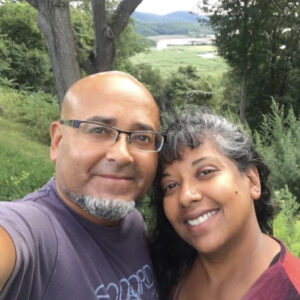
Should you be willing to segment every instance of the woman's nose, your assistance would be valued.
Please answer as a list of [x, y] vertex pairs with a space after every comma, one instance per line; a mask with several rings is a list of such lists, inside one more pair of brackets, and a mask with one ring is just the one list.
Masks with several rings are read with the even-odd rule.
[[196, 183], [186, 182], [181, 185], [179, 196], [179, 202], [182, 206], [187, 207], [193, 203], [199, 201], [201, 201], [203, 196], [201, 191], [200, 191], [199, 187]]

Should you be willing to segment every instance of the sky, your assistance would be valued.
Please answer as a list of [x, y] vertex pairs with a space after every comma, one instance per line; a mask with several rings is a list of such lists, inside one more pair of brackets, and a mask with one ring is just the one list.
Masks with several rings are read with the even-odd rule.
[[196, 5], [198, 2], [198, 0], [143, 0], [141, 4], [137, 7], [136, 11], [143, 12], [158, 14], [162, 15], [167, 14], [171, 12], [180, 10], [187, 11], [195, 11]]

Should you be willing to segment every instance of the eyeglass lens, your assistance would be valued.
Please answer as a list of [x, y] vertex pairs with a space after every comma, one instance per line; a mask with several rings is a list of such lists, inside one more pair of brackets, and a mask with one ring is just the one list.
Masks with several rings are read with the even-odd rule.
[[[117, 139], [119, 134], [118, 130], [113, 128], [104, 126], [104, 125], [92, 123], [80, 123], [79, 130], [79, 135], [86, 140], [98, 143], [104, 143], [113, 144]], [[148, 132], [135, 132], [128, 134], [128, 141], [131, 146], [138, 149], [146, 151], [159, 151], [162, 145], [163, 141], [163, 137], [157, 134]]]

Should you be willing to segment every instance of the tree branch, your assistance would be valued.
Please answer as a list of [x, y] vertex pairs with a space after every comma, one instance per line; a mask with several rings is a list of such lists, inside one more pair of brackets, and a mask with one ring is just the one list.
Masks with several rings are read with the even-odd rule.
[[115, 38], [116, 39], [117, 39], [128, 23], [131, 15], [135, 10], [138, 5], [143, 1], [141, 0], [124, 0], [119, 3], [119, 4], [113, 16], [111, 26], [113, 30]]
[[36, 9], [38, 9], [38, 0], [26, 0], [26, 2], [27, 2], [31, 5]]

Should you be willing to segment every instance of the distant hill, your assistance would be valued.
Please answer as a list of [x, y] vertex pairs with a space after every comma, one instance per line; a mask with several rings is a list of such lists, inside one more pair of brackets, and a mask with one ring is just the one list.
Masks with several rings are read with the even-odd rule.
[[207, 21], [210, 19], [206, 16], [198, 16], [191, 13], [187, 11], [177, 11], [164, 15], [160, 15], [148, 13], [138, 12], [134, 12], [132, 15], [133, 19], [140, 22], [147, 23], [172, 23], [176, 22], [185, 23], [197, 23], [199, 19], [202, 19]]
[[[214, 33], [209, 23], [209, 18], [206, 16], [197, 16], [186, 11], [176, 11], [165, 15], [161, 15], [139, 12], [134, 12], [132, 16], [136, 23], [135, 30], [138, 33], [145, 36], [168, 35], [186, 35], [192, 37], [204, 37]], [[202, 21], [199, 24], [199, 20]]]

